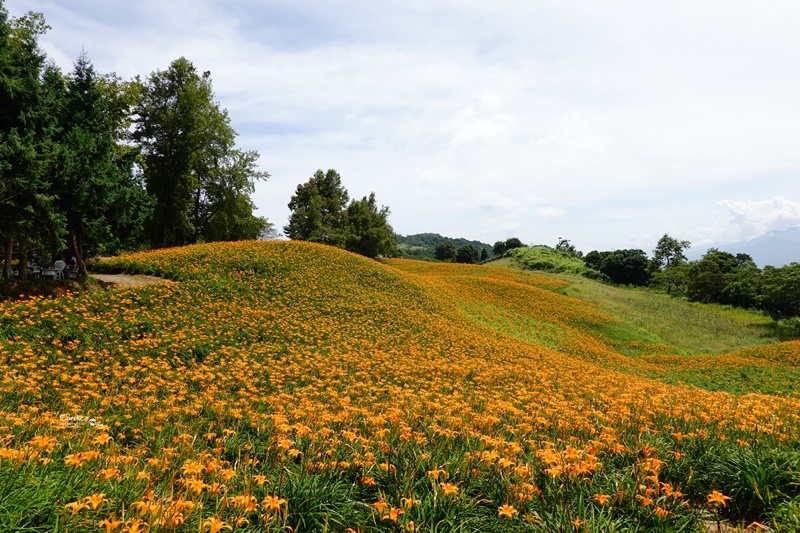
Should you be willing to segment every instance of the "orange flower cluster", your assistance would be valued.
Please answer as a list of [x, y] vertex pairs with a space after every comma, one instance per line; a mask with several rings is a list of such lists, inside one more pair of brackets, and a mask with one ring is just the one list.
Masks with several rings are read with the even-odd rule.
[[[716, 393], [655, 380], [661, 356], [626, 357], [618, 353], [596, 330], [616, 320], [590, 304], [552, 292], [565, 282], [511, 269], [389, 260], [382, 264], [333, 248], [308, 243], [252, 242], [217, 244], [144, 252], [109, 261], [106, 268], [162, 273], [178, 282], [49, 300], [38, 298], [0, 305], [0, 473], [18, 472], [21, 481], [60, 479], [79, 495], [58, 519], [71, 526], [91, 524], [99, 530], [226, 530], [252, 526], [277, 529], [292, 527], [316, 513], [336, 521], [336, 509], [307, 509], [319, 496], [342, 490], [340, 531], [369, 522], [375, 528], [427, 529], [483, 506], [494, 520], [538, 520], [535, 505], [548, 505], [548, 498], [586, 490], [585, 502], [605, 511], [625, 501], [668, 521], [685, 499], [678, 486], [659, 477], [667, 465], [677, 463], [693, 442], [710, 439], [795, 441], [800, 435], [800, 400], [794, 397]], [[799, 343], [743, 351], [733, 357], [796, 364]], [[615, 495], [592, 492], [592, 479], [614, 469], [630, 481]], [[51, 500], [60, 501], [57, 482]], [[590, 517], [572, 516], [581, 524]]]

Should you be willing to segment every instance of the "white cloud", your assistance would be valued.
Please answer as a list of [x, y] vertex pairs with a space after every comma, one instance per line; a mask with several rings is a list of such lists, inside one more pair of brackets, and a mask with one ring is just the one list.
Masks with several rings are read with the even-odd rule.
[[781, 196], [777, 196], [767, 200], [749, 201], [721, 201], [717, 204], [728, 211], [731, 216], [731, 222], [738, 231], [740, 239], [749, 239], [763, 234], [769, 231], [780, 230], [800, 226], [800, 202], [796, 202]]
[[546, 219], [555, 219], [564, 218], [565, 214], [564, 210], [554, 207], [543, 207], [536, 210], [536, 214], [539, 218]]

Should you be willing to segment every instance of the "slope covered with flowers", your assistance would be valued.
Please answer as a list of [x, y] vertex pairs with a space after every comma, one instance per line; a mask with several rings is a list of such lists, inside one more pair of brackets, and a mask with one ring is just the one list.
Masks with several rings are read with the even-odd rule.
[[[348, 531], [700, 531], [704, 520], [719, 515], [735, 520], [771, 522], [795, 520], [800, 401], [795, 397], [711, 392], [652, 379], [660, 356], [632, 358], [619, 354], [600, 332], [615, 319], [592, 306], [553, 292], [562, 282], [540, 275], [503, 269], [392, 260], [382, 264], [332, 248], [306, 243], [254, 242], [197, 246], [135, 254], [107, 262], [103, 268], [165, 275], [172, 283], [47, 300], [38, 299], [0, 304], [0, 487], [0, 530], [52, 531]], [[791, 343], [736, 356], [796, 364], [799, 347]], [[755, 482], [735, 477], [748, 465], [767, 472]]]

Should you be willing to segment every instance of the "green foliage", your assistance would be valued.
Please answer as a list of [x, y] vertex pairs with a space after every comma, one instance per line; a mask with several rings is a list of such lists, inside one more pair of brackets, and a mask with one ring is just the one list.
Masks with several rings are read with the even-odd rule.
[[256, 169], [257, 152], [235, 150], [233, 143], [235, 135], [225, 111], [214, 102], [209, 73], [199, 76], [190, 62], [183, 58], [175, 61], [166, 72], [154, 72], [146, 82], [124, 83], [114, 75], [98, 75], [85, 53], [79, 57], [71, 74], [66, 77], [44, 57], [37, 40], [48, 28], [42, 15], [34, 12], [12, 20], [0, 4], [0, 182], [0, 232], [8, 252], [18, 242], [23, 260], [28, 249], [39, 248], [41, 255], [62, 251], [66, 240], [82, 269], [82, 256], [142, 247], [146, 226], [150, 226], [153, 245], [160, 246], [205, 240], [255, 238], [266, 229], [266, 220], [252, 215], [254, 207], [250, 200], [255, 180], [268, 177]]
[[42, 84], [45, 71], [45, 57], [38, 45], [38, 39], [48, 28], [41, 14], [31, 12], [17, 19], [10, 20], [4, 6], [0, 5], [0, 203], [0, 236], [5, 237], [6, 257], [10, 258], [10, 247], [15, 239], [23, 243], [23, 249], [39, 240], [57, 243], [63, 236], [62, 226], [63, 218], [55, 208], [46, 173], [50, 147], [53, 142], [53, 110], [47, 104], [47, 97]]
[[[215, 100], [209, 71], [199, 74], [191, 62], [183, 57], [171, 62], [167, 71], [154, 71], [145, 82], [139, 82], [140, 91], [134, 139], [140, 143], [144, 156], [144, 176], [148, 192], [157, 199], [151, 223], [151, 238], [154, 246], [168, 246], [196, 242], [202, 238], [235, 238], [244, 232], [251, 239], [258, 235], [259, 223], [248, 219], [252, 216], [252, 203], [248, 201], [256, 180], [268, 178], [268, 174], [256, 170], [257, 152], [234, 149], [235, 133], [227, 113]], [[237, 228], [221, 230], [207, 226], [222, 222], [235, 223]]]
[[773, 316], [780, 318], [800, 316], [800, 263], [792, 263], [789, 265], [778, 268], [770, 266], [764, 268], [760, 282], [760, 307]]
[[558, 273], [571, 273], [583, 275], [592, 278], [602, 277], [602, 274], [587, 266], [582, 259], [574, 255], [545, 246], [532, 246], [530, 247], [515, 248], [506, 252], [507, 256], [512, 258], [519, 264], [527, 269]]
[[521, 248], [525, 246], [520, 239], [516, 238], [517, 237], [513, 237], [506, 240], [504, 244], [504, 247], [506, 251], [518, 248]]
[[456, 249], [469, 244], [479, 250], [485, 249], [488, 253], [492, 254], [492, 246], [483, 242], [461, 238], [456, 238], [446, 237], [436, 233], [423, 233], [405, 236], [398, 235], [397, 239], [399, 251], [404, 257], [416, 259], [429, 260], [436, 259], [436, 247], [446, 242], [452, 243], [454, 247], [453, 255], [448, 257], [454, 257]]
[[566, 254], [578, 257], [582, 257], [583, 256], [582, 252], [578, 251], [572, 243], [567, 239], [559, 237], [559, 239], [555, 249]]
[[649, 261], [645, 252], [638, 249], [628, 249], [602, 252], [595, 251], [589, 252], [584, 258], [586, 265], [594, 270], [598, 271], [607, 276], [610, 281], [615, 284], [643, 286], [647, 284], [650, 278], [648, 270]]
[[750, 256], [746, 254], [735, 255], [712, 248], [698, 261], [690, 263], [687, 278], [686, 291], [689, 298], [694, 301], [737, 305], [741, 307], [751, 307], [756, 303], [758, 269]]
[[454, 244], [450, 241], [446, 241], [441, 243], [436, 246], [434, 254], [435, 258], [441, 261], [453, 260], [455, 258], [457, 250]]
[[687, 240], [679, 241], [665, 233], [659, 240], [653, 252], [653, 264], [656, 269], [664, 269], [670, 266], [682, 263], [686, 261], [686, 257], [683, 252], [691, 246], [691, 242]]
[[469, 244], [459, 248], [456, 253], [455, 261], [459, 263], [471, 264], [476, 263], [480, 260], [480, 255], [478, 251], [475, 247]]
[[290, 239], [316, 242], [337, 246], [368, 257], [388, 256], [397, 255], [396, 235], [388, 222], [389, 208], [384, 206], [379, 209], [373, 192], [367, 197], [353, 201], [348, 205], [349, 194], [342, 184], [340, 175], [333, 168], [324, 173], [318, 169], [309, 181], [298, 186], [289, 203], [291, 213], [288, 224], [283, 229]]
[[346, 211], [347, 233], [345, 248], [350, 251], [372, 258], [397, 255], [397, 249], [394, 231], [388, 222], [389, 208], [384, 206], [378, 209], [374, 193], [370, 193], [370, 197], [365, 197], [361, 200], [351, 202]]
[[57, 198], [56, 206], [65, 217], [70, 246], [83, 271], [83, 257], [119, 248], [124, 243], [131, 245], [142, 240], [145, 221], [152, 211], [152, 202], [132, 173], [137, 150], [124, 144], [131, 108], [127, 90], [119, 80], [112, 76], [102, 77], [97, 75], [85, 52], [77, 60], [72, 74], [65, 79], [56, 71], [50, 72], [45, 80], [51, 99], [50, 103], [57, 112], [56, 131], [60, 142], [53, 145], [50, 173], [53, 179], [53, 190]]
[[795, 452], [776, 451], [770, 448], [753, 448], [734, 445], [721, 446], [728, 449], [720, 450], [708, 457], [707, 467], [702, 473], [701, 483], [705, 482], [706, 487], [721, 490], [732, 499], [729, 503], [725, 514], [735, 520], [741, 520], [747, 523], [755, 521], [763, 522], [773, 515], [780, 505], [800, 496], [800, 456]]
[[329, 169], [326, 173], [318, 169], [309, 181], [298, 186], [288, 205], [291, 212], [288, 225], [284, 227], [284, 232], [289, 239], [317, 242], [341, 247], [345, 244], [347, 236], [345, 220], [347, 204], [349, 200], [349, 194], [342, 184], [340, 175], [333, 169]]

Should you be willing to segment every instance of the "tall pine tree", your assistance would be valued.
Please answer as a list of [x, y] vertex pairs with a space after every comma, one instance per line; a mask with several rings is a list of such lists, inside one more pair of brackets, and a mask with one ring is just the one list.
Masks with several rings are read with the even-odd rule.
[[[141, 87], [141, 100], [137, 110], [139, 118], [134, 138], [139, 141], [144, 155], [144, 175], [148, 191], [157, 199], [151, 227], [151, 238], [153, 246], [171, 246], [197, 242], [201, 238], [238, 238], [250, 228], [249, 238], [256, 238], [267, 222], [252, 215], [253, 204], [248, 201], [256, 180], [268, 178], [268, 174], [256, 170], [257, 152], [236, 150], [234, 144], [235, 134], [227, 113], [215, 101], [209, 72], [199, 74], [189, 60], [181, 58], [172, 62], [167, 71], [155, 71]], [[230, 227], [208, 227], [232, 223], [239, 226], [232, 232]]]
[[[20, 242], [21, 262], [24, 268], [27, 246], [45, 238], [56, 240], [62, 232], [62, 221], [53, 205], [54, 196], [50, 192], [47, 169], [54, 123], [52, 111], [47, 105], [42, 83], [46, 55], [38, 48], [38, 39], [48, 28], [41, 14], [31, 12], [17, 19], [10, 19], [4, 7], [0, 3], [0, 203], [0, 233], [4, 239], [5, 257], [4, 276], [9, 277], [13, 243]], [[25, 269], [21, 268], [21, 275], [25, 275]]]

